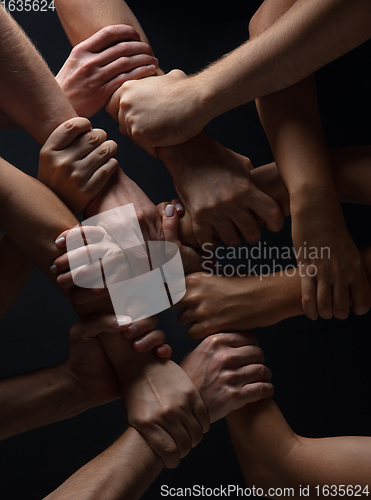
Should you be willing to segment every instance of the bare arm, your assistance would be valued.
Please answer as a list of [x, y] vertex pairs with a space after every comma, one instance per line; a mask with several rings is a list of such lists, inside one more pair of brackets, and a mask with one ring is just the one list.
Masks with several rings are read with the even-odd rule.
[[1, 277], [0, 296], [0, 322], [4, 319], [18, 298], [26, 284], [31, 276], [34, 269], [34, 263], [7, 235], [3, 235], [0, 239], [0, 273]]
[[[263, 33], [242, 45], [198, 74], [189, 78], [173, 73], [161, 77], [161, 83], [154, 78], [136, 82], [130, 82], [124, 86], [125, 91], [122, 95], [122, 99], [125, 104], [125, 113], [131, 133], [139, 144], [147, 147], [166, 146], [182, 143], [197, 135], [210, 120], [231, 109], [262, 96], [281, 90], [302, 80], [320, 68], [366, 41], [371, 35], [371, 7], [368, 0], [358, 0], [351, 2], [344, 0], [298, 0], [279, 20]], [[156, 99], [151, 98], [156, 92]]]
[[75, 112], [39, 54], [10, 15], [0, 8], [0, 59], [1, 63], [0, 82], [0, 108], [12, 121], [16, 123], [38, 141], [39, 144], [43, 144], [54, 129], [63, 122], [72, 117], [76, 116]]
[[[241, 232], [248, 242], [254, 243], [259, 239], [260, 231], [254, 213], [266, 221], [268, 228], [274, 231], [280, 230], [283, 223], [282, 213], [273, 200], [259, 192], [251, 181], [250, 173], [251, 163], [213, 141], [204, 133], [183, 145], [155, 150], [147, 149], [147, 151], [158, 156], [171, 174], [179, 194], [189, 211], [194, 222], [195, 234], [200, 244], [214, 240], [213, 233], [220, 236], [226, 244], [235, 245], [241, 241]], [[64, 27], [71, 42], [75, 45], [83, 36], [87, 37], [93, 35], [95, 31], [111, 24], [128, 23], [139, 31], [138, 22], [126, 4], [120, 0], [104, 0], [103, 2], [82, 0], [76, 9], [75, 3], [68, 0], [59, 0], [56, 4]], [[119, 122], [121, 133], [127, 132], [121, 106], [121, 95], [125, 90], [125, 84], [113, 95], [105, 109]], [[85, 13], [89, 5], [92, 10], [87, 20]], [[141, 30], [142, 41], [147, 39]]]
[[[246, 402], [268, 397], [273, 393], [273, 386], [269, 383], [271, 372], [261, 364], [264, 357], [253, 336], [247, 332], [230, 334], [220, 334], [210, 337], [203, 342], [183, 360], [182, 367], [192, 380], [200, 392], [207, 406], [212, 423], [221, 418], [234, 409], [243, 406]], [[82, 468], [44, 500], [57, 500], [69, 499], [73, 496], [82, 500], [100, 500], [104, 497], [110, 500], [117, 500], [121, 499], [134, 500], [139, 498], [162, 469], [162, 463], [135, 429], [129, 428], [120, 439], [103, 453]], [[228, 377], [231, 370], [239, 377]]]
[[340, 437], [316, 439], [303, 438], [295, 434], [289, 426], [274, 401], [271, 399], [246, 406], [246, 407], [227, 416], [227, 422], [234, 446], [247, 484], [263, 488], [266, 496], [269, 488], [294, 488], [296, 499], [301, 498], [299, 494], [300, 485], [310, 485], [310, 498], [318, 497], [315, 487], [320, 486], [320, 497], [323, 498], [321, 487], [328, 485], [359, 485], [363, 488], [371, 485], [369, 474], [371, 462], [371, 437]]

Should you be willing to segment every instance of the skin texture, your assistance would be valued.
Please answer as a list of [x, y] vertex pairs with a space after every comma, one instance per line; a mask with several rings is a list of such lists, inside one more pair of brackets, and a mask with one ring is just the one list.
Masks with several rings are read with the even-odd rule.
[[[171, 174], [178, 192], [190, 213], [194, 224], [196, 238], [200, 244], [221, 239], [231, 245], [237, 245], [241, 239], [241, 233], [249, 242], [256, 242], [260, 236], [259, 226], [256, 219], [260, 218], [266, 221], [267, 227], [273, 231], [278, 231], [282, 228], [283, 216], [276, 203], [257, 189], [252, 182], [250, 177], [251, 161], [221, 146], [202, 133], [194, 139], [178, 147], [153, 149], [141, 145], [148, 153], [159, 157]], [[142, 42], [148, 42], [136, 19], [126, 3], [120, 0], [108, 0], [92, 3], [86, 0], [80, 1], [76, 10], [76, 3], [69, 0], [59, 0], [56, 4], [60, 18], [70, 41], [74, 45], [105, 26], [118, 23], [129, 23], [140, 33]], [[120, 131], [136, 141], [126, 125], [124, 109], [125, 103], [121, 94], [127, 90], [125, 84], [113, 94], [105, 109], [119, 122]], [[85, 15], [86, 7], [92, 10], [88, 21]], [[175, 77], [181, 73], [171, 72]]]
[[[187, 291], [185, 296], [175, 307], [185, 309], [177, 316], [181, 324], [190, 324], [187, 334], [194, 338], [204, 338], [206, 335], [222, 331], [269, 326], [289, 317], [303, 314], [301, 298], [301, 281], [298, 271], [293, 277], [278, 273], [266, 276], [228, 277], [211, 275], [209, 269], [214, 267], [209, 265], [186, 277]], [[335, 174], [335, 180], [341, 201], [348, 202], [370, 204], [371, 194], [368, 181], [370, 174], [371, 147], [337, 149], [329, 152], [332, 161], [338, 165]], [[262, 191], [266, 192], [279, 203], [285, 215], [290, 214], [290, 201], [288, 191], [274, 163], [258, 168], [252, 171], [254, 181]], [[365, 272], [364, 276], [370, 283], [370, 271], [369, 264], [370, 246], [360, 251]], [[190, 225], [186, 224], [182, 233], [189, 240]], [[207, 260], [211, 260], [208, 254]]]
[[[269, 381], [272, 373], [262, 364], [264, 359], [263, 352], [257, 347], [255, 338], [248, 332], [229, 334], [218, 334], [205, 340], [183, 360], [181, 365], [200, 392], [207, 406], [211, 422], [215, 421], [234, 409], [254, 401], [272, 396], [273, 388]], [[162, 469], [162, 462], [136, 430], [130, 427], [119, 439], [104, 452], [82, 468], [44, 500], [60, 500], [69, 499], [72, 495], [82, 500], [98, 500], [104, 497], [108, 500], [117, 500], [121, 499], [136, 500], [140, 497]]]
[[[371, 304], [371, 290], [366, 280], [363, 266], [358, 250], [349, 234], [345, 224], [336, 190], [331, 162], [322, 129], [316, 94], [314, 75], [282, 91], [257, 100], [257, 107], [261, 121], [267, 134], [278, 169], [290, 193], [292, 224], [292, 237], [301, 270], [301, 276], [303, 311], [310, 318], [316, 320], [319, 314], [324, 320], [334, 316], [339, 319], [344, 319], [348, 316], [350, 302], [358, 314], [366, 314]], [[255, 14], [250, 23], [250, 37], [257, 37], [285, 14], [295, 2], [288, 0], [273, 1], [267, 0]], [[319, 257], [303, 252], [305, 248], [330, 249]]]
[[[120, 385], [115, 371], [106, 355], [97, 336], [104, 331], [113, 333], [122, 332], [128, 329], [131, 321], [129, 317], [124, 325], [118, 325], [115, 315], [109, 314], [94, 314], [77, 323], [71, 328], [70, 337], [70, 349], [68, 358], [62, 365], [37, 371], [31, 374], [1, 380], [0, 403], [1, 407], [0, 426], [0, 440], [23, 432], [55, 422], [69, 418], [89, 409], [117, 399], [120, 395]], [[149, 318], [137, 323], [136, 336], [140, 336], [153, 348], [163, 344], [165, 336], [156, 334], [157, 318]]]
[[[56, 127], [68, 119], [75, 117], [75, 113], [39, 55], [14, 22], [5, 12], [0, 11], [1, 35], [3, 39], [2, 50], [4, 54], [4, 73], [1, 82], [1, 108], [26, 130], [31, 132], [39, 142], [43, 143]], [[55, 283], [55, 278], [50, 271], [51, 262], [60, 254], [53, 242], [60, 233], [76, 225], [77, 221], [65, 206], [50, 190], [15, 169], [5, 161], [1, 160], [0, 167], [2, 189], [0, 198], [2, 207], [1, 226], [11, 239], [25, 251]], [[143, 381], [142, 387], [147, 387], [148, 401], [154, 402], [152, 389], [165, 378], [172, 378], [175, 387], [177, 375], [181, 380], [177, 392], [178, 402], [182, 393], [184, 397], [183, 411], [189, 418], [186, 424], [190, 426], [190, 435], [181, 451], [188, 450], [193, 440], [208, 428], [206, 409], [195, 387], [180, 368], [168, 361], [158, 361], [153, 353], [138, 353], [130, 349], [130, 343], [119, 334], [108, 334], [99, 336], [117, 371], [119, 379], [129, 381], [128, 371], [133, 377], [135, 368], [137, 380], [139, 371]], [[157, 208], [143, 195], [140, 201], [141, 190], [120, 171], [112, 176], [104, 192], [104, 201], [101, 195], [94, 205], [89, 204], [90, 214], [95, 214], [94, 209], [102, 210], [129, 203], [135, 198], [141, 205], [138, 216], [142, 224], [151, 232], [151, 224], [143, 218], [143, 214], [153, 213], [152, 226], [158, 219], [160, 231], [161, 223]], [[179, 435], [184, 436], [185, 429], [178, 416], [169, 424], [163, 420], [170, 414], [172, 392], [170, 388], [157, 407], [157, 423], [168, 429], [176, 427], [176, 439], [180, 440]], [[172, 437], [162, 429], [162, 439], [158, 440], [157, 433], [144, 433], [161, 444], [155, 449], [162, 454], [167, 465], [175, 465], [179, 460], [180, 454]], [[82, 318], [94, 312], [111, 312], [110, 302], [104, 302], [75, 307]], [[136, 402], [141, 412], [145, 403], [131, 391], [130, 400]], [[14, 79], [13, 62], [17, 60], [17, 78]], [[131, 405], [131, 417], [136, 418], [135, 406]], [[158, 239], [156, 229], [151, 239]], [[53, 103], [44, 96], [52, 96]], [[121, 352], [122, 358], [114, 357]], [[9, 51], [12, 55], [11, 59], [7, 55]], [[148, 426], [156, 424], [152, 420]], [[170, 448], [173, 453], [165, 453]], [[141, 421], [137, 425], [141, 430]], [[125, 369], [121, 368], [124, 360]]]
[[[121, 94], [121, 107], [124, 115], [122, 129], [145, 149], [183, 143], [196, 136], [210, 120], [227, 111], [259, 97], [279, 91], [302, 80], [326, 64], [366, 41], [371, 35], [370, 23], [371, 9], [368, 0], [357, 0], [351, 3], [341, 0], [312, 1], [298, 0], [289, 11], [261, 35], [243, 44], [229, 54], [196, 75], [189, 77], [178, 71], [156, 78], [149, 78], [139, 81], [125, 83]], [[66, 29], [68, 7], [72, 0], [58, 0], [58, 8]]]
[[119, 25], [103, 29], [74, 47], [68, 59], [55, 78], [73, 106], [78, 115], [88, 118], [94, 115], [103, 108], [116, 90], [127, 80], [146, 77], [153, 75], [156, 71], [158, 60], [153, 57], [152, 51], [147, 43], [140, 42], [140, 35], [133, 27], [125, 25]]

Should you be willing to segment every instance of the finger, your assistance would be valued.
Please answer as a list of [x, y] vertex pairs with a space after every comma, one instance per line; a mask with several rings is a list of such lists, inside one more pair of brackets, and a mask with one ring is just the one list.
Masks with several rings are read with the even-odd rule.
[[[120, 73], [117, 77], [113, 78], [103, 85], [105, 91], [107, 96], [107, 101], [126, 81], [133, 80], [137, 80], [148, 77], [153, 76], [158, 68], [153, 64], [149, 64], [151, 65], [141, 66], [125, 73]], [[121, 131], [122, 135], [128, 135], [124, 127], [123, 127]]]
[[198, 245], [202, 246], [207, 243], [215, 243], [212, 233], [213, 233], [213, 228], [211, 223], [195, 220], [197, 219], [192, 217], [194, 235], [197, 241]]
[[[151, 62], [147, 64], [158, 64], [157, 58], [153, 57], [153, 53], [151, 48], [147, 43], [133, 40], [128, 40], [116, 44], [106, 49], [97, 56], [96, 60], [100, 67], [105, 69], [109, 65], [118, 61], [121, 61], [121, 72], [129, 71], [125, 68], [128, 60], [137, 56], [147, 56], [147, 61], [149, 56]], [[139, 64], [129, 69], [142, 65]]]
[[180, 462], [180, 456], [177, 445], [174, 440], [167, 431], [158, 425], [154, 425], [147, 428], [138, 430], [156, 454], [161, 457], [166, 468], [174, 468], [178, 466]]
[[171, 203], [175, 208], [177, 212], [179, 219], [180, 219], [184, 216], [185, 212], [185, 208], [180, 199], [173, 199], [171, 202]]
[[345, 319], [349, 316], [350, 306], [350, 290], [348, 284], [337, 280], [333, 287], [333, 311], [335, 318], [340, 319]]
[[[80, 136], [74, 141], [70, 147], [70, 154], [75, 160], [82, 160], [107, 140], [107, 134], [104, 130], [98, 129], [92, 129], [91, 131], [84, 134]], [[81, 163], [85, 168], [86, 164], [85, 165], [82, 161]]]
[[83, 305], [89, 303], [95, 302], [109, 296], [109, 292], [107, 288], [101, 288], [89, 289], [77, 287], [72, 287], [68, 294], [69, 300], [74, 304], [79, 305]]
[[178, 214], [173, 204], [168, 204], [165, 208], [163, 215], [162, 224], [162, 229], [164, 236], [165, 241], [172, 242], [178, 245], [179, 241], [178, 235], [179, 219]]
[[166, 420], [165, 421], [165, 429], [171, 436], [174, 440], [177, 446], [179, 452], [180, 458], [184, 458], [188, 454], [192, 448], [192, 440], [189, 434], [182, 421], [183, 418], [185, 418], [183, 414], [182, 414], [181, 418], [174, 418], [174, 416]]
[[135, 40], [139, 41], [140, 37], [139, 33], [133, 28], [127, 25], [114, 25], [105, 27], [80, 44], [80, 48], [81, 47], [88, 51], [97, 53], [102, 51], [113, 45], [126, 40]]
[[148, 306], [148, 299], [142, 295], [133, 295], [128, 298], [128, 302], [125, 309], [126, 314], [133, 318], [133, 321], [137, 319], [141, 314], [143, 314]]
[[238, 367], [247, 365], [252, 364], [252, 365], [259, 364], [263, 364], [265, 359], [264, 358], [264, 354], [262, 350], [256, 345], [246, 345], [241, 347], [233, 349], [232, 353], [231, 362], [234, 367]]
[[57, 278], [57, 283], [59, 288], [63, 290], [71, 287], [75, 285], [85, 288], [91, 288], [91, 289], [103, 287], [101, 265], [100, 261], [96, 261], [91, 264], [78, 268], [74, 268], [73, 273], [71, 271], [60, 274]]
[[265, 365], [257, 363], [253, 363], [255, 364], [250, 364], [237, 369], [235, 373], [236, 375], [236, 385], [240, 385], [243, 386], [247, 384], [251, 384], [259, 382], [268, 382], [271, 380], [272, 374], [270, 370]]
[[[325, 319], [331, 319], [333, 316], [333, 290], [330, 282], [325, 279], [318, 279], [317, 284], [317, 309], [319, 316]], [[349, 293], [347, 299], [349, 305]]]
[[101, 66], [100, 73], [102, 76], [107, 77], [105, 81], [110, 80], [121, 73], [125, 73], [141, 66], [148, 66], [151, 64], [158, 65], [158, 59], [153, 56], [151, 49], [146, 43], [136, 42], [125, 42], [125, 43], [117, 45], [101, 54], [97, 59], [97, 63]]
[[79, 135], [90, 132], [92, 128], [90, 121], [88, 119], [81, 117], [76, 117], [69, 120], [63, 123], [58, 127], [55, 130], [48, 139], [46, 144], [47, 148], [55, 151], [59, 151], [65, 149], [73, 143]]
[[122, 333], [126, 339], [134, 339], [155, 329], [158, 323], [158, 319], [155, 315], [147, 318], [137, 321], [131, 324], [129, 328]]
[[165, 210], [167, 205], [169, 205], [169, 203], [167, 202], [162, 202], [157, 205], [157, 207], [158, 211], [161, 217], [161, 219], [164, 215]]
[[229, 246], [239, 246], [241, 243], [241, 235], [240, 233], [232, 221], [232, 220], [224, 216], [220, 216], [213, 221], [213, 225], [217, 231], [220, 237], [225, 244]]
[[231, 347], [237, 348], [249, 345], [253, 345], [257, 346], [258, 344], [257, 340], [256, 339], [252, 333], [248, 331], [244, 332], [234, 332], [225, 334], [226, 336], [226, 343]]
[[241, 232], [247, 243], [252, 244], [256, 244], [260, 240], [261, 234], [259, 226], [255, 216], [248, 210], [240, 210], [237, 214], [235, 213], [232, 217], [232, 219], [239, 231]]
[[186, 333], [189, 338], [197, 340], [203, 339], [218, 332], [219, 328], [217, 324], [215, 325], [211, 322], [201, 321], [191, 325], [187, 330]]
[[113, 314], [103, 313], [99, 313], [88, 316], [77, 323], [71, 328], [71, 337], [85, 341], [89, 340], [104, 332], [114, 333], [120, 331], [129, 327], [131, 323], [131, 318], [126, 316], [117, 316]]
[[241, 388], [241, 391], [239, 391], [239, 396], [241, 404], [240, 408], [247, 404], [259, 401], [263, 399], [269, 398], [273, 396], [274, 392], [274, 388], [272, 384], [268, 382], [256, 382], [258, 383], [247, 384]]
[[106, 233], [102, 226], [80, 226], [80, 225], [73, 228], [65, 231], [60, 234], [55, 241], [57, 246], [62, 247], [66, 245], [66, 240], [68, 236], [68, 244], [80, 243], [82, 239], [89, 244], [96, 243], [102, 240]]
[[172, 355], [172, 349], [170, 345], [166, 344], [163, 345], [158, 347], [157, 346], [154, 350], [155, 355], [159, 358], [162, 359], [170, 359]]
[[[302, 299], [302, 306], [304, 314], [310, 319], [315, 320], [318, 318], [317, 303], [317, 286], [315, 277], [309, 277], [305, 270], [305, 276], [301, 277]], [[303, 267], [300, 268], [303, 269]]]
[[[54, 264], [57, 268], [59, 272], [63, 272], [68, 269], [70, 269], [70, 264], [72, 264], [72, 269], [76, 271], [80, 267], [87, 265], [93, 261], [96, 261], [100, 258], [105, 254], [107, 250], [107, 246], [100, 242], [82, 246], [68, 251], [64, 254], [57, 258], [54, 262]], [[68, 247], [73, 246], [70, 243], [69, 237], [67, 237]], [[80, 241], [83, 245], [84, 240]]]
[[99, 147], [95, 148], [87, 154], [84, 158], [80, 160], [79, 165], [83, 169], [87, 176], [91, 177], [96, 171], [100, 167], [114, 157], [117, 152], [118, 148], [117, 143], [111, 140], [108, 140], [99, 145]]
[[249, 200], [249, 207], [257, 216], [261, 218], [264, 222], [265, 227], [271, 231], [276, 232], [280, 231], [282, 229], [284, 222], [284, 216], [282, 211], [279, 205], [269, 196], [258, 189], [255, 186], [250, 195]]
[[116, 172], [119, 165], [115, 158], [110, 158], [110, 159], [96, 169], [96, 170], [90, 178], [87, 184], [88, 190], [94, 199], [106, 185], [111, 176]]
[[192, 448], [201, 442], [203, 438], [203, 430], [200, 424], [194, 414], [190, 415], [186, 413], [184, 413], [181, 418], [183, 424], [189, 435]]
[[164, 332], [160, 330], [154, 330], [148, 333], [147, 333], [135, 340], [132, 345], [135, 351], [140, 352], [146, 352], [164, 344], [166, 336]]

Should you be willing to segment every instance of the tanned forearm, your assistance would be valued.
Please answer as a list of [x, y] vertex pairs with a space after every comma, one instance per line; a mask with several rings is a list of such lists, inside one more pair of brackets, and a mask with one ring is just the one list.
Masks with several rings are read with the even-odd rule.
[[79, 470], [52, 493], [43, 500], [69, 500], [74, 497], [83, 500], [128, 500], [138, 500], [162, 469], [163, 465], [161, 460], [151, 449], [146, 442], [136, 430], [131, 427], [110, 447]]
[[[73, 0], [57, 0], [55, 3], [60, 20], [71, 43], [74, 46], [85, 40], [105, 26], [117, 24], [126, 24], [132, 26], [140, 35], [141, 41], [149, 44], [148, 40], [139, 22], [125, 1], [121, 0], [103, 0], [99, 1], [83, 0], [77, 2]], [[87, 11], [89, 14], [87, 19]], [[84, 18], [85, 22], [81, 22]]]
[[64, 365], [54, 367], [0, 381], [0, 440], [36, 428], [72, 417], [88, 409], [91, 405], [70, 376]]
[[310, 485], [310, 498], [318, 497], [315, 487], [319, 484], [321, 493], [322, 486], [329, 485], [359, 485], [363, 488], [370, 485], [369, 473], [371, 462], [371, 437], [345, 437], [314, 439], [303, 438], [295, 434], [289, 426], [274, 401], [270, 399], [249, 405], [227, 416], [227, 423], [238, 458], [247, 483], [264, 489], [268, 497], [268, 488], [294, 488], [295, 495], [290, 497], [300, 499], [300, 485]]

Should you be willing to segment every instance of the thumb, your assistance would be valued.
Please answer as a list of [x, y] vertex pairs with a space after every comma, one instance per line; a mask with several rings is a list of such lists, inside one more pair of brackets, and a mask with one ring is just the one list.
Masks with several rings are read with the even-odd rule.
[[177, 211], [175, 209], [174, 205], [168, 204], [163, 212], [162, 227], [163, 232], [165, 240], [171, 242], [178, 244], [179, 242], [178, 233], [179, 223], [179, 219]]

